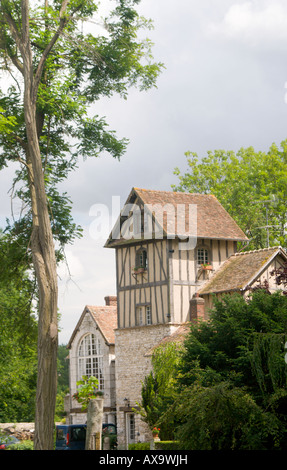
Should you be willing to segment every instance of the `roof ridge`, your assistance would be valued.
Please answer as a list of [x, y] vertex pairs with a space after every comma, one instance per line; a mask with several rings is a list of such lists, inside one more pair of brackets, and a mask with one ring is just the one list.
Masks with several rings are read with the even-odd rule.
[[154, 189], [150, 189], [135, 187], [132, 188], [136, 191], [137, 191], [156, 192], [162, 193], [177, 194], [195, 195], [202, 196], [209, 196], [216, 197], [214, 194], [210, 193], [209, 194], [196, 192], [180, 191], [166, 190]]
[[115, 305], [86, 305], [86, 309], [97, 309], [102, 308], [100, 309], [105, 308], [117, 308], [117, 306]]
[[280, 246], [274, 246], [266, 248], [259, 249], [255, 250], [253, 250], [242, 252], [238, 252], [233, 254], [228, 258], [227, 259], [231, 258], [233, 256], [237, 256], [244, 255], [252, 253], [256, 253], [265, 251], [269, 251], [277, 249], [278, 250], [283, 248], [279, 245]]

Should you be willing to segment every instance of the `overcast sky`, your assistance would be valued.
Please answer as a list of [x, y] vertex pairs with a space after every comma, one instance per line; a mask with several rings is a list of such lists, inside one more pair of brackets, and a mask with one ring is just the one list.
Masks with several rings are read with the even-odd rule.
[[[84, 227], [84, 237], [65, 249], [72, 279], [63, 265], [59, 269], [60, 283], [59, 306], [61, 317], [59, 342], [66, 345], [86, 304], [103, 306], [105, 295], [116, 295], [114, 250], [103, 248], [105, 235], [95, 240], [90, 229], [95, 217], [95, 205], [104, 204], [112, 215], [112, 196], [120, 197], [123, 205], [132, 187], [162, 190], [171, 190], [171, 185], [178, 181], [172, 172], [177, 165], [183, 172], [187, 169], [185, 151], [190, 150], [203, 157], [209, 150], [222, 149], [238, 151], [240, 147], [252, 146], [257, 150], [267, 151], [273, 142], [278, 145], [287, 138], [287, 2], [282, 0], [254, 0], [248, 1], [216, 0], [142, 0], [139, 10], [141, 14], [153, 20], [155, 29], [146, 35], [155, 43], [153, 50], [155, 60], [164, 62], [166, 68], [158, 79], [157, 89], [141, 93], [135, 89], [131, 90], [127, 102], [117, 97], [98, 102], [94, 111], [100, 116], [105, 116], [111, 128], [117, 131], [118, 137], [127, 137], [130, 141], [126, 154], [119, 162], [107, 156], [79, 163], [79, 168], [64, 185], [64, 189], [70, 194], [74, 204], [73, 212], [75, 221]], [[10, 168], [0, 173], [1, 194], [0, 207], [0, 224], [10, 213], [10, 201], [7, 195], [14, 169]]]

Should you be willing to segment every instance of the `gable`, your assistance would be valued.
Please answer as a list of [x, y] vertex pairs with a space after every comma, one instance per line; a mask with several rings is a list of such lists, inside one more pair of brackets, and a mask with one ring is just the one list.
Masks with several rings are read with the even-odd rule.
[[255, 282], [275, 259], [282, 263], [287, 260], [286, 254], [281, 247], [273, 247], [268, 249], [256, 250], [248, 252], [236, 253], [226, 260], [215, 274], [199, 289], [198, 294], [201, 295], [216, 293], [215, 294], [234, 291], [244, 291]]
[[70, 349], [72, 345], [74, 339], [77, 333], [85, 319], [89, 316], [94, 323], [95, 327], [99, 329], [106, 343], [110, 345], [115, 343], [115, 330], [117, 326], [117, 306], [90, 306], [86, 305], [84, 309], [78, 322], [68, 343], [67, 348]]
[[240, 241], [245, 241], [249, 240], [236, 223], [219, 202], [216, 197], [212, 195], [177, 192], [159, 191], [133, 188], [126, 202], [124, 208], [128, 208], [126, 213], [122, 212], [108, 240], [105, 245], [107, 247], [114, 246], [118, 244], [127, 243], [122, 231], [123, 224], [128, 217], [127, 213], [130, 208], [132, 212], [139, 209], [143, 218], [143, 210], [146, 219], [140, 221], [142, 231], [138, 231], [138, 235], [137, 240], [142, 239], [144, 230], [144, 225], [149, 217], [153, 217], [154, 223], [158, 231], [164, 237], [172, 238], [197, 235], [197, 238], [208, 239], [216, 239]]

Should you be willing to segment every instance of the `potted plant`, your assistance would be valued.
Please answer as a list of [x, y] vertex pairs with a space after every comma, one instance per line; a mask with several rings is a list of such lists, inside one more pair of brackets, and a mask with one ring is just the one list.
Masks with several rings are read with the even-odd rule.
[[159, 438], [159, 434], [160, 428], [156, 427], [155, 426], [152, 430], [152, 432], [154, 440], [158, 440]]

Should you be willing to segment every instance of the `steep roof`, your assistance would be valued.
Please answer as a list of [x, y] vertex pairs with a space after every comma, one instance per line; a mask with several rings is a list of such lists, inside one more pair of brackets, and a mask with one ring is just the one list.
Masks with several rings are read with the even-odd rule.
[[[190, 213], [190, 206], [196, 206], [197, 212], [197, 229], [196, 233], [198, 238], [213, 239], [219, 239], [239, 241], [247, 241], [248, 239], [240, 228], [219, 202], [217, 198], [212, 195], [162, 191], [133, 188], [125, 204], [138, 204], [142, 209], [143, 205], [147, 208], [147, 212], [151, 211], [148, 206], [158, 206], [163, 208], [163, 218], [156, 218], [156, 223], [162, 227], [164, 236], [173, 235], [181, 236], [185, 234], [190, 235], [194, 235], [194, 224], [191, 220], [193, 226], [189, 228], [189, 217], [192, 211], [192, 208]], [[112, 246], [123, 243], [123, 239], [115, 239], [111, 234], [105, 246]], [[111, 232], [114, 234], [120, 229], [120, 218], [117, 223], [118, 227]]]
[[115, 344], [115, 330], [117, 327], [117, 306], [91, 306], [87, 305], [84, 309], [80, 318], [70, 339], [67, 347], [70, 349], [75, 336], [86, 314], [90, 314], [96, 325], [101, 332], [107, 344]]
[[209, 280], [205, 282], [198, 292], [199, 295], [235, 291], [244, 291], [257, 279], [277, 255], [281, 256], [285, 260], [287, 260], [287, 255], [281, 247], [271, 247], [271, 248], [247, 252], [237, 253], [229, 257], [221, 266]]

